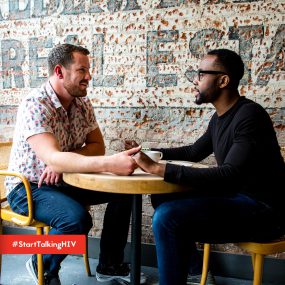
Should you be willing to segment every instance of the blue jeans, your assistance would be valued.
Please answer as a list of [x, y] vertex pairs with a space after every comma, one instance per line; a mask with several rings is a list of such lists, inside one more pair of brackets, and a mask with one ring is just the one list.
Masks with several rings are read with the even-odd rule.
[[186, 285], [187, 273], [194, 274], [201, 274], [202, 264], [202, 260], [197, 250], [195, 242], [219, 243], [249, 241], [259, 241], [279, 237], [281, 234], [280, 224], [273, 222], [277, 220], [272, 209], [266, 205], [242, 194], [234, 194], [228, 197], [220, 196], [213, 197], [193, 195], [189, 194], [152, 195], [152, 203], [155, 209], [153, 220], [153, 229], [155, 237], [160, 284], [165, 285]]
[[[92, 226], [92, 218], [85, 206], [109, 202], [106, 209], [100, 245], [100, 255], [99, 262], [106, 264], [111, 264], [122, 263], [124, 258], [124, 248], [127, 242], [131, 211], [131, 204], [132, 200], [130, 195], [121, 194], [114, 194], [91, 191], [69, 186], [50, 186], [44, 185], [38, 189], [37, 184], [31, 183], [32, 193], [34, 204], [34, 218], [51, 226], [50, 235], [65, 234], [87, 234]], [[28, 209], [25, 189], [21, 182], [8, 196], [8, 201], [13, 211], [26, 215], [28, 214]], [[57, 274], [60, 268], [60, 264], [66, 256], [62, 254], [45, 254], [43, 257], [45, 271], [53, 274]]]

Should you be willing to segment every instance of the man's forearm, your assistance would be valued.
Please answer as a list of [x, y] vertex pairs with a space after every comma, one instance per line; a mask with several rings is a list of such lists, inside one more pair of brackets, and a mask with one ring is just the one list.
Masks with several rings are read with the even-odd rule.
[[166, 164], [160, 163], [156, 163], [153, 168], [151, 173], [154, 174], [158, 175], [159, 176], [164, 177], [165, 172]]
[[67, 172], [97, 172], [108, 171], [107, 167], [109, 158], [106, 156], [90, 156], [82, 155], [77, 153], [69, 152], [54, 152], [49, 159], [47, 163], [53, 170], [60, 173]]

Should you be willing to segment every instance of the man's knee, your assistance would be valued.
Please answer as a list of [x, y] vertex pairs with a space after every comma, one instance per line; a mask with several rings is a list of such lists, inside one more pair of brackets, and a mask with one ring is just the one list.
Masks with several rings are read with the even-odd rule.
[[61, 229], [65, 234], [69, 233], [70, 234], [87, 234], [91, 228], [93, 224], [92, 219], [88, 211], [84, 211], [86, 212], [76, 213], [75, 212], [73, 216], [69, 216], [68, 219], [61, 224]]
[[167, 228], [168, 226], [168, 222], [170, 221], [171, 217], [171, 209], [165, 205], [163, 204], [156, 208], [156, 209], [153, 216], [152, 222], [153, 230], [154, 232], [158, 231], [162, 228], [164, 227]]

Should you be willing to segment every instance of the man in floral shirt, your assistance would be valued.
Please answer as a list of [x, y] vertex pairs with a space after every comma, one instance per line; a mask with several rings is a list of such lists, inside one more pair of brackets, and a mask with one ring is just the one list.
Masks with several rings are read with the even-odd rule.
[[[96, 120], [90, 100], [86, 97], [88, 84], [91, 79], [89, 57], [89, 51], [83, 47], [65, 44], [54, 47], [48, 56], [49, 80], [41, 88], [36, 90], [23, 99], [19, 107], [9, 166], [9, 170], [20, 172], [26, 176], [31, 184], [34, 206], [34, 214], [35, 218], [51, 226], [50, 234], [87, 234], [92, 226], [92, 220], [86, 208], [87, 205], [104, 203], [108, 202], [101, 239], [101, 249], [97, 277], [100, 282], [120, 278], [129, 282], [129, 267], [123, 263], [124, 249], [127, 240], [131, 209], [131, 198], [127, 195], [120, 195], [88, 191], [65, 185], [61, 180], [62, 172], [110, 172], [120, 175], [131, 175], [137, 166], [131, 155], [141, 150], [136, 148], [109, 156], [105, 156], [105, 147], [102, 135]], [[6, 183], [8, 200], [13, 210], [21, 214], [28, 214], [26, 194], [23, 184], [16, 178], [7, 178]], [[61, 284], [58, 275], [61, 263], [66, 256], [62, 254], [57, 255], [45, 254], [43, 258], [45, 274], [45, 284], [54, 285]], [[36, 255], [34, 255], [26, 264], [28, 270], [36, 284], [38, 284]]]

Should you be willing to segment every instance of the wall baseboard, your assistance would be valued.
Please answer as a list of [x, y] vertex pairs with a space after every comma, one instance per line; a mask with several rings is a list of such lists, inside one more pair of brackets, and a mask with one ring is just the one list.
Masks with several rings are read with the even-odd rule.
[[[211, 270], [214, 275], [231, 278], [235, 278], [247, 280], [251, 280], [253, 275], [252, 271], [251, 258], [249, 255], [218, 252], [212, 252], [211, 255], [210, 262]], [[276, 258], [266, 257], [265, 260], [264, 265], [263, 282], [270, 282], [278, 284], [285, 284], [285, 260]], [[142, 266], [157, 267], [156, 258], [155, 245], [151, 244], [142, 244]], [[89, 237], [88, 242], [89, 257], [92, 258], [98, 259], [100, 239], [99, 238]], [[31, 228], [4, 227], [4, 234], [33, 234], [36, 232]], [[125, 250], [125, 256], [126, 262], [130, 262], [130, 243], [128, 243]]]

